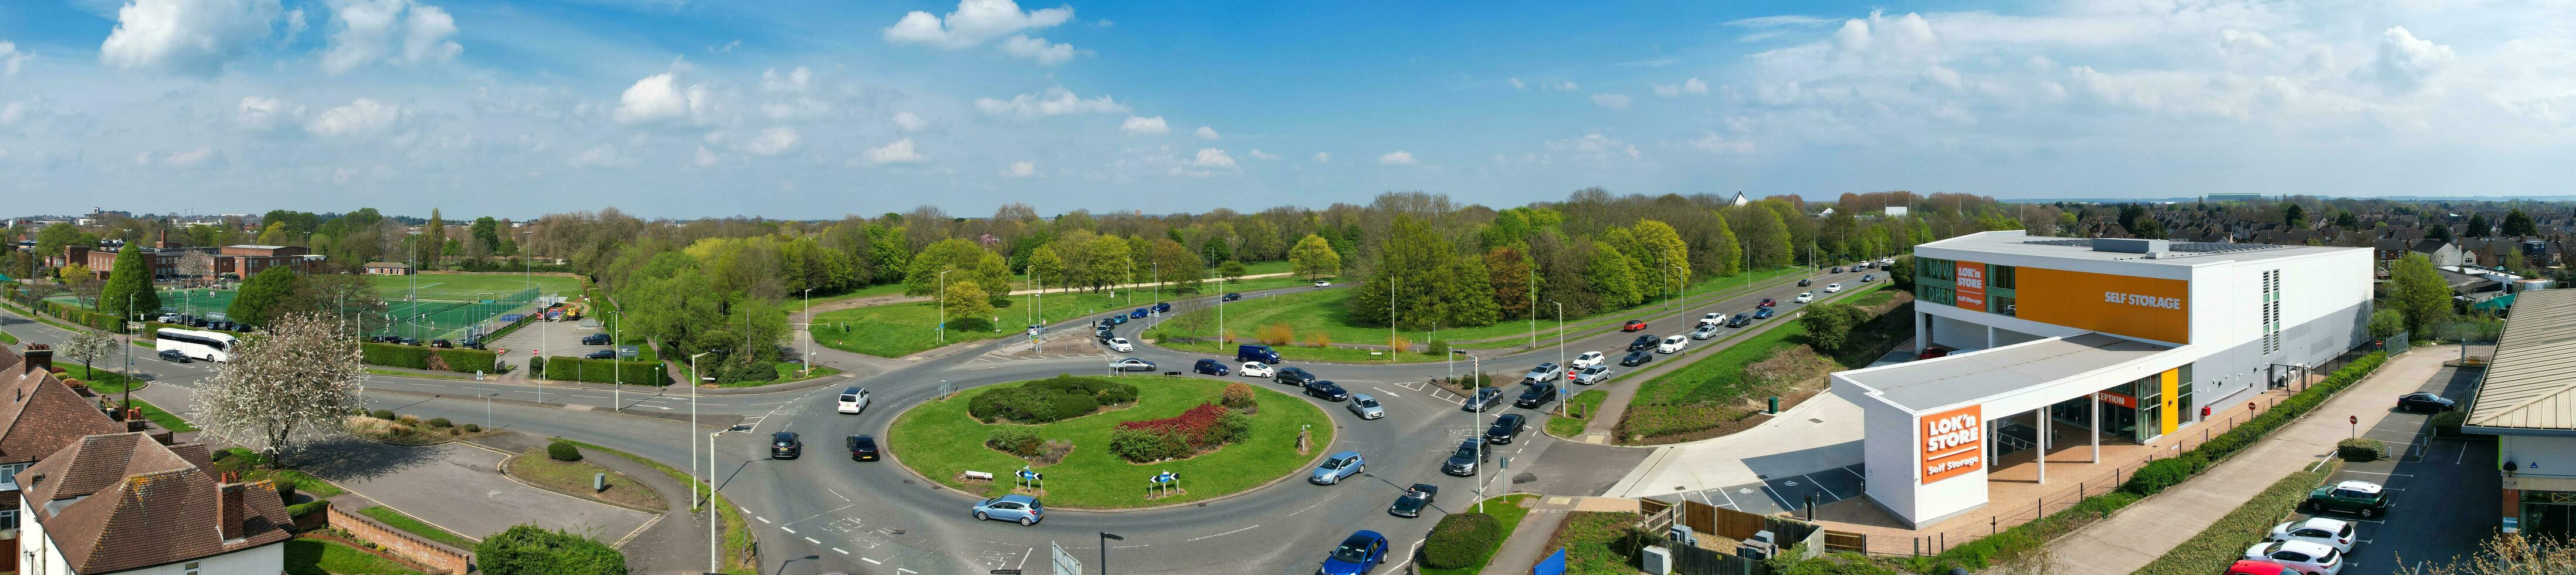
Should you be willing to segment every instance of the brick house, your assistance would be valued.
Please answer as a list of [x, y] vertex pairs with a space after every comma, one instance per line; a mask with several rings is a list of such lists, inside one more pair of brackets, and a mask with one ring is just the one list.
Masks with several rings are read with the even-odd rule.
[[195, 443], [164, 446], [142, 432], [88, 435], [16, 475], [16, 480], [26, 486], [18, 499], [32, 519], [23, 530], [24, 551], [18, 554], [18, 574], [96, 575], [118, 573], [185, 575], [283, 572], [286, 542], [292, 538], [292, 523], [276, 486], [270, 482], [228, 483], [212, 469], [209, 447]]
[[127, 427], [109, 419], [90, 398], [86, 398], [46, 370], [52, 366], [52, 350], [31, 346], [24, 354], [0, 345], [0, 550], [14, 551], [23, 541], [15, 535], [26, 524], [27, 510], [19, 507], [21, 486], [10, 478], [86, 435], [125, 432]]

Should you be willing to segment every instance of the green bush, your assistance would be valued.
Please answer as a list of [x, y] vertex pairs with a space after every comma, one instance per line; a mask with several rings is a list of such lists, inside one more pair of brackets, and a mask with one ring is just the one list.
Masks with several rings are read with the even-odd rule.
[[316, 500], [310, 502], [288, 505], [286, 509], [292, 518], [301, 518], [323, 512], [331, 503], [321, 500]]
[[624, 575], [628, 573], [624, 556], [617, 549], [591, 538], [562, 531], [550, 531], [531, 525], [523, 524], [514, 526], [481, 542], [472, 548], [477, 570], [488, 575]]
[[990, 427], [986, 446], [1023, 458], [1036, 457], [1044, 451], [1045, 443], [1036, 433], [1034, 428], [1012, 425], [999, 425]]
[[395, 411], [379, 409], [368, 412], [368, 415], [373, 418], [391, 421], [396, 419]]
[[1237, 382], [1227, 385], [1224, 389], [1221, 396], [1221, 405], [1236, 410], [1252, 408], [1256, 403], [1254, 395], [1254, 389], [1249, 384]]
[[463, 425], [462, 429], [467, 432], [479, 432], [482, 430], [479, 424], [468, 423]]
[[446, 349], [427, 348], [444, 363], [447, 370], [452, 372], [467, 373], [481, 372], [490, 373], [496, 371], [494, 367], [499, 359], [499, 355], [491, 351], [461, 348]]
[[1451, 569], [1474, 567], [1485, 560], [1497, 544], [1506, 536], [1498, 519], [1490, 515], [1481, 513], [1459, 513], [1445, 516], [1434, 526], [1422, 547], [1424, 567]]
[[2185, 481], [2205, 468], [2207, 461], [2195, 456], [2184, 456], [2153, 461], [2135, 471], [2120, 489], [2138, 495], [2153, 495], [2167, 488]]
[[1208, 442], [1212, 444], [1226, 444], [1242, 441], [1249, 438], [1251, 423], [1248, 416], [1241, 412], [1230, 411], [1221, 416], [1209, 432]]
[[2137, 571], [2141, 575], [2197, 575], [2222, 572], [2250, 546], [2262, 540], [2269, 528], [2277, 524], [2305, 499], [2310, 490], [2325, 480], [2335, 470], [2329, 469], [2297, 472], [2273, 484], [2244, 504], [2220, 518], [2210, 526]]
[[548, 360], [546, 357], [538, 356], [529, 358], [529, 377], [533, 379], [548, 379], [548, 372], [547, 368]]
[[568, 462], [580, 461], [582, 457], [576, 446], [568, 442], [556, 441], [549, 444], [547, 448], [547, 454], [551, 459]]
[[2465, 410], [2454, 410], [2440, 413], [2430, 418], [2430, 423], [2435, 430], [2436, 436], [2449, 437], [2460, 437], [2464, 434], [2461, 430], [2467, 414]]
[[433, 418], [426, 423], [432, 427], [439, 428], [445, 428], [450, 427], [453, 425], [451, 421], [445, 418]]
[[576, 381], [594, 383], [614, 383], [661, 386], [670, 384], [663, 363], [656, 361], [595, 360], [575, 357], [555, 356], [544, 360], [542, 371], [545, 379], [564, 381]]
[[361, 342], [362, 362], [369, 364], [418, 369], [430, 369], [428, 360], [431, 348], [401, 344]]
[[2356, 437], [2342, 440], [2337, 443], [2337, 455], [2346, 461], [2361, 462], [2371, 461], [2388, 458], [2390, 454], [2385, 443], [2377, 439]]
[[1137, 429], [1120, 427], [1112, 429], [1109, 448], [1112, 454], [1130, 462], [1147, 463], [1191, 456], [1195, 452], [1184, 435], [1176, 430], [1164, 429]]
[[987, 424], [1004, 419], [1022, 423], [1047, 423], [1089, 414], [1104, 406], [1131, 403], [1137, 399], [1137, 389], [1132, 385], [1096, 378], [1061, 375], [1054, 378], [1029, 382], [1015, 387], [998, 389], [978, 395], [969, 402], [968, 410], [970, 415]]

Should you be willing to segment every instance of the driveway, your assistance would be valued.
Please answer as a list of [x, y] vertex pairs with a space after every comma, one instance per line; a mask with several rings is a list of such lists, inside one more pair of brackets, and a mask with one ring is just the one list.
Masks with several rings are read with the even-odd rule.
[[491, 450], [459, 444], [418, 447], [392, 446], [354, 439], [342, 439], [317, 446], [308, 456], [305, 470], [355, 492], [445, 529], [477, 540], [521, 523], [591, 534], [603, 541], [620, 541], [646, 524], [654, 515], [527, 486], [502, 475], [497, 467], [507, 457]]

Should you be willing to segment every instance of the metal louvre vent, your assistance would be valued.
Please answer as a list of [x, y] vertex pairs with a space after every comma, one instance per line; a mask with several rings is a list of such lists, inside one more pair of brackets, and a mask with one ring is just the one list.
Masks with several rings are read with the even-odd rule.
[[[2224, 253], [2276, 249], [2287, 247], [2283, 245], [2198, 242], [2170, 242], [2166, 248], [2173, 252], [2196, 253]], [[2021, 242], [2026, 244], [2077, 247], [2093, 247], [2093, 239], [2052, 239], [2050, 240], [2028, 240]]]

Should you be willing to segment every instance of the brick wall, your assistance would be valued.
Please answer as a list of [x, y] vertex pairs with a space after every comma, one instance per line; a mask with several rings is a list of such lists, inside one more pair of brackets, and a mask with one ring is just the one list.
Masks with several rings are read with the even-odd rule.
[[465, 573], [470, 570], [473, 560], [472, 553], [418, 537], [357, 514], [346, 512], [334, 505], [326, 508], [328, 526], [348, 531], [354, 537], [384, 546], [385, 550], [424, 565], [454, 573]]

